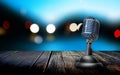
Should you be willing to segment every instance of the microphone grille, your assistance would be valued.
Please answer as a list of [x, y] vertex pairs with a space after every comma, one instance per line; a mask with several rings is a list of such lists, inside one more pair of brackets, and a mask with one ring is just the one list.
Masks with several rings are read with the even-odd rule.
[[92, 17], [88, 17], [84, 20], [83, 24], [82, 33], [82, 35], [85, 39], [94, 40], [98, 38], [99, 30], [99, 24], [100, 26], [99, 21]]

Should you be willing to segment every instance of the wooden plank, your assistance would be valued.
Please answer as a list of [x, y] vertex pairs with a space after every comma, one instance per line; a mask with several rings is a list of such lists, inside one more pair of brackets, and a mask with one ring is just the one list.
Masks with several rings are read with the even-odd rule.
[[47, 67], [49, 63], [50, 58], [52, 53], [51, 51], [47, 51], [43, 53], [42, 54], [36, 61], [33, 65], [32, 67], [32, 71], [34, 71], [34, 75], [35, 74], [43, 75], [44, 74]]
[[104, 59], [106, 58], [104, 58], [97, 53], [99, 52], [94, 52], [93, 55], [94, 56], [105, 66], [109, 64], [107, 60]]
[[17, 54], [19, 54], [19, 51], [9, 51], [5, 53], [3, 53], [3, 54], [0, 59], [1, 59], [0, 63], [3, 65], [4, 64], [10, 65], [14, 65], [15, 63], [16, 62], [12, 60], [18, 59], [17, 58]]
[[4, 53], [8, 52], [10, 51], [0, 51], [0, 55]]
[[83, 57], [84, 53], [79, 51], [69, 51], [71, 55], [75, 60], [79, 60], [81, 57], [82, 55]]
[[48, 66], [45, 71], [45, 75], [51, 75], [49, 74], [54, 75], [64, 75], [65, 73], [64, 63], [63, 60], [62, 56], [62, 52], [56, 51], [54, 53], [53, 51], [48, 65]]
[[120, 53], [119, 52], [109, 51], [105, 51], [102, 53], [105, 53], [111, 56], [112, 56], [117, 59], [120, 59]]
[[[112, 55], [112, 56], [103, 52], [96, 52], [92, 54], [97, 57], [100, 61], [104, 63], [104, 65], [107, 65], [105, 66], [110, 65], [116, 65], [114, 64], [119, 65], [119, 61], [120, 59], [115, 56]], [[117, 61], [118, 61], [118, 62], [117, 63]]]
[[3, 60], [4, 59], [13, 54], [19, 52], [17, 51], [0, 51], [0, 64]]
[[8, 73], [13, 75], [17, 75], [18, 73], [22, 75], [25, 73], [28, 74], [34, 74], [34, 70], [33, 72], [31, 68], [30, 68], [36, 61], [42, 53], [43, 52], [31, 51], [16, 51], [18, 52], [10, 55], [10, 56], [3, 60], [4, 65], [1, 66], [0, 69], [4, 75], [5, 74]]
[[105, 66], [109, 71], [111, 74], [117, 74], [115, 73], [120, 74], [120, 60], [114, 56], [112, 56], [103, 52], [97, 52], [97, 54], [101, 56], [103, 60], [104, 58], [105, 62], [102, 63], [106, 63]]
[[[82, 74], [83, 75], [102, 75], [103, 73], [103, 75], [108, 73], [108, 69], [107, 71], [106, 68], [88, 68], [84, 69], [86, 68], [80, 68], [79, 66], [79, 68], [75, 65], [76, 70], [77, 69], [75, 74], [78, 75]], [[73, 56], [72, 52], [70, 52], [75, 60], [77, 59], [77, 63], [78, 62], [80, 62], [78, 60], [83, 56], [85, 55], [85, 52], [77, 52], [73, 54], [75, 55], [76, 53], [76, 56]], [[81, 56], [79, 57], [77, 57], [76, 59], [77, 54]], [[75, 64], [76, 62], [76, 61], [74, 62]]]
[[101, 52], [96, 53], [99, 54], [101, 57], [102, 55], [102, 59], [103, 58], [107, 61], [109, 65], [119, 65], [120, 63], [120, 59], [114, 56], [112, 56], [108, 54]]
[[80, 73], [82, 70], [77, 69], [75, 65], [76, 58], [77, 59], [81, 58], [80, 57], [80, 53], [79, 55], [77, 52], [62, 52], [62, 56], [65, 66], [64, 65], [65, 69], [65, 75], [76, 75], [80, 74]]
[[75, 61], [71, 55], [70, 56], [70, 52], [64, 52], [66, 51], [62, 52], [62, 58], [64, 62], [65, 73], [66, 75], [70, 75], [70, 74], [74, 73], [75, 69], [74, 67], [74, 63], [73, 62]]
[[26, 67], [24, 66], [28, 67], [32, 67], [33, 65], [44, 52], [40, 51], [42, 52], [38, 51], [30, 51], [26, 52], [22, 52], [24, 53], [20, 55], [22, 57], [18, 60], [24, 60], [22, 62], [17, 65], [19, 66], [23, 67], [22, 66]]
[[[27, 51], [7, 51], [3, 52], [0, 52], [0, 64], [3, 63], [4, 63], [3, 67], [0, 66], [0, 73], [8, 73], [13, 75], [14, 73], [15, 75], [19, 74], [24, 75], [22, 74], [31, 75], [100, 75], [109, 74], [113, 75], [117, 73], [117, 74], [120, 73], [120, 64], [119, 53], [115, 52], [105, 53], [107, 52], [94, 52], [93, 55], [94, 56], [100, 60], [104, 65], [105, 63], [105, 67], [103, 68], [97, 69], [99, 68], [93, 69], [85, 69], [76, 67], [75, 62], [76, 64], [76, 60], [79, 60], [82, 55], [83, 57], [84, 53], [85, 52], [73, 51], [66, 51], [62, 52], [58, 51], [51, 52]], [[4, 71], [6, 72], [3, 72]]]
[[56, 53], [57, 52], [53, 52], [56, 54], [52, 54], [52, 56], [46, 72], [46, 75], [50, 74], [55, 75], [81, 75], [79, 74], [84, 75], [96, 75], [107, 74], [108, 73], [107, 70], [106, 70], [103, 68], [99, 69], [101, 68], [97, 69], [89, 69], [77, 68], [75, 65], [76, 61], [75, 63], [76, 59], [76, 55], [78, 59], [78, 56], [80, 56], [80, 53], [79, 55], [80, 51], [79, 53], [77, 52], [78, 53], [72, 52], [74, 53], [70, 52], [62, 52], [62, 56], [60, 52]]
[[12, 65], [19, 66], [18, 64], [19, 64], [24, 60], [26, 59], [24, 58], [30, 57], [33, 53], [34, 52], [21, 51], [17, 51], [17, 52], [12, 54], [8, 57], [2, 60], [3, 63], [6, 64]]

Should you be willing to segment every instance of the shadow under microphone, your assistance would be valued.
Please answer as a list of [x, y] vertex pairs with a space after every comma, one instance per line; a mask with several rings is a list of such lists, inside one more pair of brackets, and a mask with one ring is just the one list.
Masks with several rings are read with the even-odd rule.
[[84, 57], [83, 55], [77, 62], [76, 60], [76, 67], [85, 68], [92, 68], [103, 67], [103, 64], [98, 61], [93, 55], [92, 57], [92, 50], [91, 45], [93, 41], [97, 39], [99, 35], [99, 31], [100, 25], [99, 21], [92, 17], [86, 17], [88, 18], [84, 19], [83, 23], [82, 34], [81, 32], [82, 37], [86, 39], [87, 45], [87, 49]]

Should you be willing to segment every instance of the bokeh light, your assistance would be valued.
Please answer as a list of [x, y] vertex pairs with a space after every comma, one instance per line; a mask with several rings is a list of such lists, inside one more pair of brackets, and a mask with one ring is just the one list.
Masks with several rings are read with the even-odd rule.
[[0, 29], [0, 36], [5, 34], [6, 32], [1, 26]]
[[78, 27], [77, 28], [77, 24], [75, 23], [71, 23], [69, 27], [70, 31], [72, 32], [76, 32]]
[[30, 27], [30, 31], [33, 33], [38, 33], [39, 31], [39, 26], [36, 24], [32, 24]]
[[47, 34], [46, 40], [51, 41], [53, 41], [55, 38], [55, 36], [50, 34], [48, 36]]
[[47, 24], [46, 31], [51, 34], [55, 32], [56, 28], [54, 24], [49, 24], [48, 26]]
[[118, 29], [117, 28], [114, 32], [114, 37], [116, 38], [120, 38], [120, 30]]
[[41, 44], [43, 41], [43, 37], [39, 35], [33, 34], [31, 34], [30, 37], [30, 41], [37, 44]]
[[4, 21], [3, 23], [3, 27], [5, 30], [9, 29], [10, 25], [9, 21]]
[[80, 29], [83, 23], [79, 23], [77, 27], [78, 31]]
[[30, 27], [32, 23], [30, 21], [26, 21], [25, 23], [25, 27], [26, 29], [30, 29]]
[[34, 42], [37, 44], [41, 44], [43, 42], [43, 38], [40, 36], [38, 35], [34, 37]]

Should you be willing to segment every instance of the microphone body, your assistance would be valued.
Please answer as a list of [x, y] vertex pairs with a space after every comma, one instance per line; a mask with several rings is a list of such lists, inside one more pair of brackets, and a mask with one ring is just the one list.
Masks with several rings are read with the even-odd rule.
[[87, 46], [86, 55], [81, 57], [77, 62], [76, 60], [76, 67], [85, 68], [99, 68], [103, 67], [103, 64], [98, 61], [93, 55], [92, 57], [92, 50], [91, 46], [92, 42], [98, 38], [100, 24], [99, 21], [98, 21], [94, 18], [90, 17], [86, 17], [88, 18], [84, 19], [82, 31], [82, 33], [81, 33], [83, 37], [87, 40]]
[[100, 25], [99, 21], [94, 18], [90, 17], [86, 17], [88, 18], [84, 19], [83, 23], [82, 34], [81, 32], [82, 36], [83, 37], [88, 40], [92, 42], [92, 41], [97, 39], [99, 34], [99, 29]]

